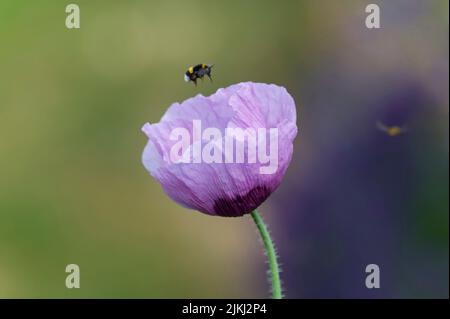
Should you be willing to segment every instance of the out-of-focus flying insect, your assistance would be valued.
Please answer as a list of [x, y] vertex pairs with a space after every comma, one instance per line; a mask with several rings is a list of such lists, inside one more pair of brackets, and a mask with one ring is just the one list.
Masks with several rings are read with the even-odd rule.
[[189, 67], [184, 76], [184, 80], [187, 82], [192, 81], [196, 86], [197, 84], [197, 79], [201, 78], [202, 80], [205, 75], [212, 81], [211, 74], [211, 69], [214, 65], [201, 64], [197, 64], [197, 65]]
[[389, 136], [394, 137], [404, 133], [408, 131], [407, 127], [405, 126], [399, 127], [401, 126], [388, 126], [380, 122], [377, 122], [377, 128], [381, 131], [385, 133]]

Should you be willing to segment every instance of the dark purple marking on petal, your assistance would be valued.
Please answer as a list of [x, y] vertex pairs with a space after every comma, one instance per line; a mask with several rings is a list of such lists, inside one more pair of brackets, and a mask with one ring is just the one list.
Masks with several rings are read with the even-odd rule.
[[270, 189], [265, 186], [257, 186], [251, 190], [243, 196], [239, 195], [232, 199], [228, 198], [220, 198], [214, 201], [214, 211], [218, 216], [229, 217], [236, 217], [251, 213], [255, 209], [261, 205], [268, 197], [271, 193]]

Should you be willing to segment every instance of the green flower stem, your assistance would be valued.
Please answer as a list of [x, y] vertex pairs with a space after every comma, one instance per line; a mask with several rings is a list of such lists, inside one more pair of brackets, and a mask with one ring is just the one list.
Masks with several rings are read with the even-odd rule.
[[276, 253], [274, 245], [267, 228], [261, 216], [256, 209], [251, 214], [252, 217], [261, 235], [264, 245], [268, 259], [270, 270], [270, 277], [272, 284], [272, 293], [273, 299], [282, 299], [282, 293], [278, 262]]

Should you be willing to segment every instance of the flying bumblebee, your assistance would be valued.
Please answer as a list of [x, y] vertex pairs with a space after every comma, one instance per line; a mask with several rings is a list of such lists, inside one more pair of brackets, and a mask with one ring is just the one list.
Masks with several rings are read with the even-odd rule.
[[388, 135], [392, 137], [397, 136], [408, 131], [408, 130], [404, 125], [403, 127], [397, 126], [388, 126], [380, 122], [377, 122], [377, 127], [380, 131], [384, 132]]
[[201, 78], [202, 80], [205, 75], [212, 81], [211, 74], [211, 69], [214, 65], [201, 64], [197, 64], [197, 65], [189, 67], [184, 76], [184, 80], [187, 82], [192, 81], [196, 86], [197, 84], [197, 79]]

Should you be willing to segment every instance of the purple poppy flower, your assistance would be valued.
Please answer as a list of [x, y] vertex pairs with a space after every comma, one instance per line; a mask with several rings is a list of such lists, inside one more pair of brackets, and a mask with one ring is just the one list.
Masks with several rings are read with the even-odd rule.
[[153, 177], [158, 180], [169, 197], [183, 206], [211, 215], [235, 217], [250, 213], [265, 201], [270, 194], [278, 187], [291, 160], [293, 149], [293, 141], [297, 133], [295, 104], [293, 99], [283, 87], [271, 84], [244, 82], [220, 89], [214, 94], [208, 97], [198, 95], [181, 103], [175, 103], [171, 105], [159, 123], [144, 125], [142, 129], [149, 139], [142, 156], [143, 164]]

